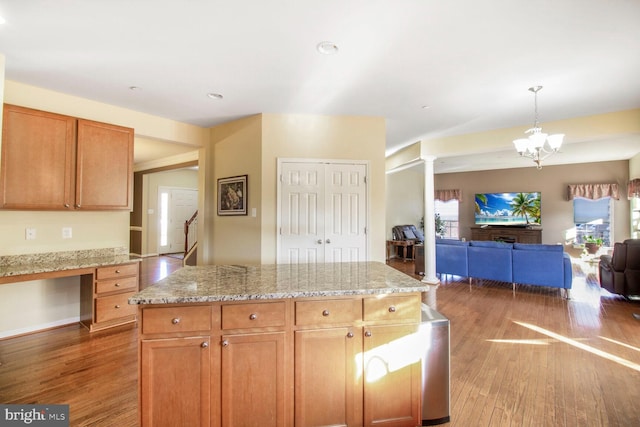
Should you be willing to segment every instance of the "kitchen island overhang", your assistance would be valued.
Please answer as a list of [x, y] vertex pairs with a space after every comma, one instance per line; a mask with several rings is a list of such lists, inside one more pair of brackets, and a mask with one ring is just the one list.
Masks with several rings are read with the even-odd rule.
[[414, 292], [429, 292], [429, 286], [380, 262], [352, 262], [346, 263], [262, 265], [258, 266], [221, 265], [185, 267], [130, 297], [129, 304], [174, 304], [204, 302], [253, 300], [331, 296], [368, 295]]

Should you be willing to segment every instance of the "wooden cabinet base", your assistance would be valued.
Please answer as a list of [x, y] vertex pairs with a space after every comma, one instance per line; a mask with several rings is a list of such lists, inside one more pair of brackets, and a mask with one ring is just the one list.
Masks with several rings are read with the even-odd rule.
[[[163, 425], [163, 413], [181, 412], [191, 401], [190, 426], [259, 425], [263, 427], [286, 427], [320, 425], [413, 427], [421, 423], [421, 356], [415, 354], [421, 299], [420, 293], [403, 293], [383, 296], [356, 296], [270, 300], [262, 302], [248, 301], [155, 305], [140, 305], [140, 377], [139, 381], [140, 419], [142, 427]], [[209, 399], [202, 388], [208, 377]], [[205, 367], [202, 357], [208, 357], [209, 365]], [[176, 391], [159, 390], [166, 387]]]
[[137, 321], [137, 306], [128, 304], [128, 298], [138, 290], [139, 277], [139, 262], [96, 268], [93, 273], [81, 276], [80, 305], [80, 323], [92, 332]]
[[538, 244], [542, 243], [542, 228], [529, 228], [488, 226], [486, 227], [471, 227], [471, 240], [482, 241], [500, 241], [508, 243], [527, 243]]

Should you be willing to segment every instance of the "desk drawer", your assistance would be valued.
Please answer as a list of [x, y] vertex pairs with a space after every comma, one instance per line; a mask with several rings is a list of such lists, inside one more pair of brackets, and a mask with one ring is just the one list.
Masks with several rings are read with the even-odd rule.
[[280, 302], [229, 304], [221, 306], [222, 314], [222, 329], [238, 329], [253, 328], [276, 327], [285, 327], [285, 311], [286, 309], [285, 302], [279, 301]]
[[142, 310], [142, 331], [144, 334], [157, 333], [173, 333], [197, 331], [209, 331], [211, 328], [211, 306], [191, 306], [186, 307], [146, 308]]
[[135, 292], [129, 292], [110, 296], [96, 298], [96, 308], [95, 317], [97, 323], [137, 314], [137, 306], [128, 304], [128, 298], [132, 296]]
[[326, 300], [302, 301], [295, 301], [295, 322], [296, 326], [326, 325], [345, 324], [351, 324], [362, 319], [362, 301], [359, 297], [352, 299]]
[[419, 295], [393, 295], [387, 294], [380, 297], [372, 297], [364, 299], [364, 322], [377, 321], [397, 321], [408, 322], [412, 321], [419, 322], [421, 318], [421, 301]]
[[125, 264], [110, 266], [100, 267], [96, 269], [96, 279], [99, 280], [106, 279], [129, 276], [137, 276], [139, 266], [137, 262], [132, 264]]
[[102, 293], [120, 291], [133, 290], [137, 290], [138, 286], [138, 279], [136, 275], [132, 277], [126, 277], [118, 279], [112, 279], [97, 281], [96, 284], [96, 293]]

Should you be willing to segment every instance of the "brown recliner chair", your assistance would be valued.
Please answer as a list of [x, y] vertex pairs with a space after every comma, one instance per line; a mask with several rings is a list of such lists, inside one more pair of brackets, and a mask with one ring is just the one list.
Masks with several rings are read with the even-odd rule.
[[640, 295], [640, 239], [628, 239], [621, 243], [615, 243], [612, 256], [604, 255], [600, 256], [599, 269], [600, 285], [612, 293], [622, 295], [630, 299], [637, 299]]

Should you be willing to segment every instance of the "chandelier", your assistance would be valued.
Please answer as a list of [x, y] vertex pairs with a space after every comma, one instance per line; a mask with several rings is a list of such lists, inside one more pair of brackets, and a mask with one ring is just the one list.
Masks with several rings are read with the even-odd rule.
[[537, 95], [543, 86], [535, 86], [527, 89], [534, 93], [534, 106], [535, 110], [534, 123], [533, 127], [525, 131], [525, 134], [529, 134], [527, 138], [516, 139], [513, 142], [518, 153], [523, 157], [527, 157], [532, 159], [536, 165], [537, 169], [542, 169], [542, 161], [551, 155], [559, 151], [563, 141], [564, 134], [555, 134], [549, 135], [543, 132], [538, 122], [537, 99]]

